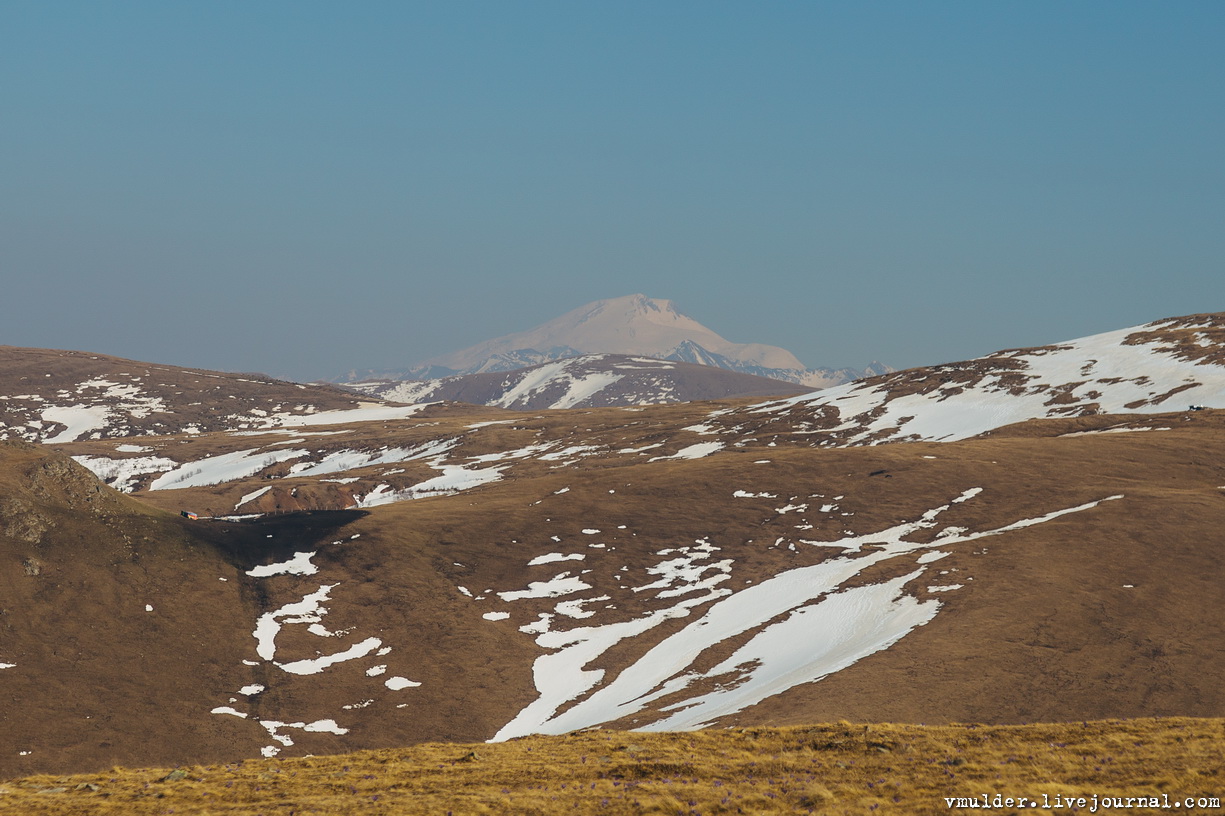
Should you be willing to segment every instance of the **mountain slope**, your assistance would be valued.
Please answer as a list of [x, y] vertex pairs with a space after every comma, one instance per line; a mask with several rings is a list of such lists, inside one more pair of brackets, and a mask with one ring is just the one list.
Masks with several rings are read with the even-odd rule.
[[[247, 645], [209, 686], [211, 699], [195, 716], [220, 722], [240, 750], [288, 756], [435, 739], [489, 739], [602, 725], [650, 729], [859, 718], [869, 711], [897, 720], [1009, 722], [1110, 716], [1213, 715], [1225, 709], [1215, 678], [1225, 667], [1225, 632], [1216, 618], [1196, 611], [1224, 602], [1225, 568], [1209, 543], [1225, 519], [1225, 414], [1202, 410], [1167, 432], [1066, 436], [1069, 427], [1115, 427], [1124, 417], [1042, 420], [1055, 428], [952, 443], [813, 449], [801, 438], [720, 448], [699, 425], [676, 427], [701, 416], [703, 405], [593, 410], [470, 422], [458, 414], [346, 426], [334, 437], [199, 435], [188, 446], [213, 455], [223, 446], [326, 445], [296, 472], [136, 494], [165, 507], [233, 507], [237, 499], [267, 489], [306, 497], [314, 483], [360, 475], [359, 503], [368, 511], [332, 535], [303, 535], [299, 514], [275, 514], [239, 523], [200, 521], [190, 526], [254, 544], [271, 535], [279, 550], [250, 550], [242, 566], [222, 574], [247, 597], [236, 637]], [[381, 441], [384, 465], [351, 454], [362, 438]], [[434, 451], [430, 458], [393, 461], [411, 438]], [[402, 478], [417, 488], [370, 489]], [[208, 469], [197, 462], [181, 469], [188, 478]], [[38, 677], [26, 657], [8, 659]]]
[[[0, 346], [0, 439], [21, 439], [58, 444], [85, 438], [111, 438], [150, 434], [170, 434], [320, 424], [329, 422], [329, 412], [368, 409], [371, 403], [337, 387], [291, 383], [256, 374], [237, 374], [184, 368], [75, 351]], [[389, 415], [405, 415], [416, 409], [385, 407]]]
[[815, 387], [825, 387], [890, 369], [875, 363], [865, 372], [849, 369], [807, 369], [794, 355], [783, 349], [770, 345], [732, 343], [674, 308], [670, 301], [635, 295], [593, 302], [527, 331], [500, 337], [454, 353], [432, 358], [405, 372], [351, 372], [346, 381], [379, 379], [398, 380], [435, 379], [457, 375], [507, 371], [586, 354], [614, 354], [640, 356], [698, 364]]
[[533, 410], [653, 404], [794, 393], [802, 389], [794, 384], [707, 366], [622, 355], [601, 354], [580, 356], [509, 371], [472, 374], [416, 382], [388, 381], [351, 383], [346, 387], [383, 399], [406, 403], [446, 400], [521, 410]]
[[[1048, 347], [911, 372], [803, 398], [530, 412], [442, 403], [402, 416], [355, 411], [325, 428], [282, 427], [78, 441], [55, 446], [129, 494], [120, 496], [47, 447], [0, 445], [0, 599], [0, 685], [13, 706], [0, 733], [0, 773], [56, 771], [213, 758], [318, 754], [436, 740], [485, 740], [598, 727], [656, 730], [851, 719], [1005, 723], [1088, 718], [1225, 714], [1225, 623], [1207, 611], [1225, 604], [1225, 566], [1217, 547], [1225, 520], [1225, 410], [1160, 412], [1176, 399], [1214, 405], [1221, 397], [1221, 315], [1200, 315]], [[990, 419], [943, 433], [951, 412]], [[905, 441], [934, 429], [944, 441]]]
[[1013, 423], [1041, 417], [1074, 417], [1110, 413], [1152, 413], [1203, 407], [1225, 408], [1225, 312], [1174, 318], [1043, 347], [1002, 351], [969, 361], [901, 371], [791, 399], [745, 408], [709, 419], [720, 438], [760, 433], [802, 434], [819, 445], [859, 445], [893, 441], [948, 441], [968, 438]]

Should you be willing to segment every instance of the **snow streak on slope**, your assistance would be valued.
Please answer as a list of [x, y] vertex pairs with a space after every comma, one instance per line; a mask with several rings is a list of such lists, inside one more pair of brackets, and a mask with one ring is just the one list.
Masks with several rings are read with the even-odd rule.
[[[952, 505], [973, 499], [981, 491], [973, 487], [948, 503], [925, 512], [919, 519], [865, 535], [852, 535], [824, 545], [841, 547], [845, 554], [811, 566], [787, 570], [739, 592], [703, 586], [704, 593], [636, 619], [538, 634], [537, 644], [551, 652], [537, 659], [534, 672], [539, 696], [495, 735], [495, 742], [532, 733], [558, 734], [643, 714], [648, 707], [701, 681], [716, 681], [715, 689], [663, 707], [664, 716], [641, 728], [655, 730], [697, 729], [795, 686], [816, 681], [890, 645], [934, 617], [942, 604], [934, 600], [921, 601], [905, 592], [906, 585], [922, 576], [933, 558], [925, 551], [1005, 533], [1097, 507], [1099, 500], [975, 533], [960, 527], [947, 527], [926, 544], [909, 540], [911, 534], [937, 526], [938, 517]], [[702, 617], [668, 637], [603, 685], [604, 670], [585, 668], [619, 642], [640, 635], [668, 619], [689, 616], [694, 608], [716, 600]], [[909, 574], [882, 582], [848, 586], [867, 569], [889, 559], [912, 557]], [[690, 669], [705, 651], [745, 634], [752, 635], [733, 655], [704, 673]]]
[[[286, 626], [305, 625], [308, 633], [322, 639], [348, 638], [352, 630], [330, 630], [323, 624], [330, 611], [326, 605], [339, 583], [321, 584], [302, 598], [261, 615], [256, 622], [253, 634], [259, 661], [243, 661], [248, 666], [268, 665], [294, 676], [320, 675], [338, 665], [370, 658], [384, 658], [393, 651], [378, 637], [368, 637], [326, 653], [316, 650], [313, 657], [288, 660], [279, 659], [276, 639]], [[285, 747], [294, 746], [293, 739], [283, 731], [289, 729], [344, 735], [350, 731], [331, 718], [289, 722], [268, 718], [256, 720], [276, 744], [265, 745], [260, 751], [264, 757], [276, 756]], [[314, 552], [298, 552], [288, 561], [256, 567], [247, 571], [247, 575], [265, 579], [280, 576], [310, 576], [318, 573], [318, 568], [311, 562]], [[369, 685], [375, 688], [382, 686], [394, 692], [422, 685], [401, 676], [382, 678], [387, 665], [371, 665], [364, 672], [366, 677], [381, 677]], [[211, 713], [247, 719], [253, 715], [228, 705], [212, 708]], [[237, 693], [249, 698], [268, 692], [268, 686], [261, 682], [242, 687]], [[261, 671], [261, 677], [276, 685], [276, 675]], [[240, 703], [236, 697], [229, 697], [229, 704]], [[342, 546], [342, 541], [335, 541], [332, 546]], [[370, 704], [372, 698], [355, 707]], [[350, 710], [356, 706], [348, 705], [341, 708]]]
[[597, 373], [576, 377], [570, 374], [567, 369], [573, 361], [563, 361], [556, 363], [538, 367], [493, 404], [506, 408], [516, 407], [521, 402], [525, 403], [534, 393], [550, 388], [556, 389], [559, 382], [565, 387], [564, 393], [554, 401], [548, 408], [569, 408], [574, 407], [598, 392], [620, 380], [621, 376], [605, 373]]
[[786, 395], [799, 390], [784, 382], [711, 367], [624, 355], [594, 354], [573, 357], [497, 373], [481, 373], [409, 382], [380, 380], [351, 383], [346, 387], [364, 394], [401, 402], [454, 401], [520, 410], [534, 410], [656, 404], [723, 397]]
[[228, 453], [184, 464], [160, 476], [149, 485], [148, 490], [174, 489], [210, 485], [243, 478], [256, 474], [276, 463], [308, 455], [308, 451], [300, 450], [261, 451], [256, 448]]

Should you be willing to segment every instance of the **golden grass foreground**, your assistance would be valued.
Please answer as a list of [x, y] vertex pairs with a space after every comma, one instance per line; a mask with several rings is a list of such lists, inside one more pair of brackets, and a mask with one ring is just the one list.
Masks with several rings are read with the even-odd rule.
[[[558, 737], [528, 737], [501, 744], [425, 744], [402, 749], [280, 760], [250, 760], [222, 766], [127, 770], [62, 777], [46, 775], [0, 782], [0, 814], [43, 814], [276, 814], [594, 814], [950, 813], [981, 812], [1091, 813], [1096, 795], [1097, 813], [1219, 812], [1225, 788], [1225, 719], [1172, 718], [1010, 726], [851, 724], [660, 733], [590, 731]], [[1008, 797], [1036, 802], [1037, 807], [1008, 806]]]

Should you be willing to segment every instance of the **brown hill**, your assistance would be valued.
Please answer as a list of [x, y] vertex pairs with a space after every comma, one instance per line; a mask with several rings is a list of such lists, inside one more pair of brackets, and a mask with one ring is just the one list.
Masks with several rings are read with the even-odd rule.
[[[223, 454], [303, 447], [302, 470], [135, 494], [162, 507], [234, 512], [235, 499], [261, 489], [322, 507], [326, 488], [350, 488], [365, 513], [275, 514], [244, 522], [180, 521], [103, 488], [108, 515], [82, 514], [64, 495], [28, 486], [47, 452], [5, 449], [8, 490], [57, 526], [18, 514], [3, 527], [10, 614], [0, 648], [0, 691], [23, 703], [8, 714], [0, 773], [71, 769], [339, 751], [441, 739], [478, 739], [592, 726], [688, 728], [703, 724], [795, 723], [838, 718], [1008, 722], [1162, 715], [1219, 716], [1225, 705], [1215, 679], [1225, 668], [1225, 634], [1210, 610], [1222, 603], [1222, 565], [1212, 546], [1225, 519], [1225, 419], [1215, 410], [1143, 418], [1151, 432], [1107, 433], [1135, 419], [1104, 416], [1037, 422], [957, 443], [821, 449], [762, 438], [720, 448], [698, 420], [734, 405], [465, 416], [454, 406], [395, 422], [333, 427], [329, 436], [205, 434], [161, 439], [161, 454], [182, 447], [188, 474]], [[437, 444], [423, 458], [375, 463], [357, 458], [363, 433], [381, 441], [374, 453]], [[23, 567], [31, 554], [65, 576], [49, 589]], [[28, 538], [40, 524], [56, 531], [39, 552]], [[74, 453], [116, 444], [93, 441], [65, 447]], [[434, 477], [441, 490], [412, 492]], [[379, 504], [397, 493], [422, 499]], [[78, 738], [86, 715], [93, 739]], [[254, 564], [282, 566], [251, 575]]]
[[339, 388], [325, 385], [306, 385], [277, 380], [261, 374], [238, 374], [184, 368], [77, 351], [0, 346], [0, 438], [60, 443], [89, 438], [106, 439], [136, 435], [188, 433], [276, 426], [286, 421], [327, 411], [353, 409], [369, 402]]
[[774, 403], [751, 406], [711, 418], [712, 432], [735, 439], [747, 428], [756, 434], [806, 436], [810, 445], [867, 445], [899, 441], [952, 441], [968, 438], [1029, 419], [1090, 416], [1101, 414], [1160, 413], [1201, 408], [1225, 408], [1225, 312], [1179, 317], [1036, 348], [1003, 350], [981, 358], [887, 374]]

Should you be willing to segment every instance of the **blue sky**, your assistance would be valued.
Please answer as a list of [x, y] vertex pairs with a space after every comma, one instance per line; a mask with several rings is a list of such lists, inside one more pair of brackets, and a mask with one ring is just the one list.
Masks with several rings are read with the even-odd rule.
[[310, 379], [367, 367], [396, 367], [537, 324], [591, 300], [639, 292], [664, 299], [733, 341], [783, 345], [810, 365], [929, 364], [1083, 335], [1170, 316], [1225, 308], [1225, 2], [562, 2], [0, 2], [0, 344], [86, 349], [147, 360]]

